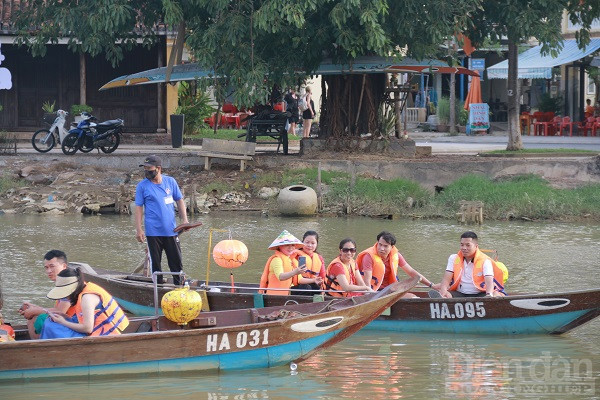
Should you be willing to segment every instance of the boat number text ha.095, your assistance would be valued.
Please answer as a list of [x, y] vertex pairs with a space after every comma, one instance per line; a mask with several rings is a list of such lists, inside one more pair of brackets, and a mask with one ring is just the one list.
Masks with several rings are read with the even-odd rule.
[[485, 308], [483, 302], [477, 302], [453, 303], [440, 303], [436, 302], [430, 304], [431, 319], [454, 319], [477, 318], [483, 318], [486, 314]]
[[261, 345], [268, 345], [269, 341], [268, 342], [269, 329], [265, 329], [263, 330], [252, 330], [248, 332], [244, 331], [239, 332], [236, 334], [222, 333], [224, 334], [212, 334], [207, 336], [207, 344], [206, 351], [209, 352], [229, 350], [233, 348], [241, 349], [248, 347], [255, 347]]

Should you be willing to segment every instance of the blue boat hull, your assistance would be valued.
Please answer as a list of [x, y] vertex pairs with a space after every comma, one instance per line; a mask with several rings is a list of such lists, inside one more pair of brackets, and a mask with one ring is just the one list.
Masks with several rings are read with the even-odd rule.
[[274, 367], [288, 364], [303, 357], [335, 336], [340, 331], [333, 331], [322, 335], [303, 340], [282, 345], [231, 353], [174, 359], [100, 365], [54, 368], [29, 369], [14, 371], [0, 371], [0, 380], [51, 378], [61, 379], [66, 378], [85, 377], [98, 375], [125, 375], [134, 373], [139, 374], [174, 373], [178, 372], [191, 371], [240, 370]]
[[452, 321], [444, 320], [394, 320], [376, 319], [362, 329], [389, 331], [408, 333], [420, 332], [462, 334], [490, 334], [505, 335], [528, 334], [547, 334], [556, 332], [573, 321], [583, 316], [592, 310], [570, 312], [513, 318], [504, 318], [473, 320], [456, 320]]

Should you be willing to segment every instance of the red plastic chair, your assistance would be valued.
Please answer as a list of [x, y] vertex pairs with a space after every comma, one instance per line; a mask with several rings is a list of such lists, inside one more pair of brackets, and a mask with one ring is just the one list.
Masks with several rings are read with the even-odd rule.
[[[214, 128], [216, 117], [216, 113], [213, 113], [212, 116], [204, 120], [211, 128]], [[217, 125], [217, 128], [226, 126], [227, 124], [227, 120], [225, 116], [226, 115], [221, 114], [220, 117], [220, 121]]]
[[225, 114], [229, 113], [234, 114], [235, 114], [239, 111], [236, 106], [231, 103], [224, 103], [222, 108], [222, 112]]
[[559, 135], [563, 136], [563, 129], [569, 128], [569, 132], [570, 136], [572, 136], [573, 130], [573, 123], [570, 118], [571, 117], [565, 116], [567, 117], [563, 117], [560, 123], [560, 125], [558, 129]]
[[227, 127], [235, 127], [235, 129], [240, 129], [240, 119], [239, 115], [235, 114], [229, 114], [225, 116], [226, 120], [226, 123]]
[[600, 117], [596, 117], [596, 121], [592, 128], [592, 136], [596, 136], [597, 135], [597, 131], [600, 131]]
[[535, 128], [535, 123], [544, 121], [544, 113], [542, 112], [534, 112], [531, 116], [530, 123], [529, 132], [534, 134], [533, 135], [537, 134], [536, 133]]
[[542, 135], [542, 131], [544, 136], [548, 136], [550, 134], [554, 134], [554, 128], [557, 124], [560, 125], [560, 117], [554, 117], [547, 119], [550, 114], [544, 112], [543, 121], [538, 122], [534, 123], [535, 133], [537, 135]]
[[591, 136], [594, 126], [596, 122], [596, 118], [592, 117], [588, 117], [585, 121], [579, 122], [577, 123], [578, 133], [579, 133], [583, 132], [583, 136], [587, 136], [587, 132], [589, 131]]

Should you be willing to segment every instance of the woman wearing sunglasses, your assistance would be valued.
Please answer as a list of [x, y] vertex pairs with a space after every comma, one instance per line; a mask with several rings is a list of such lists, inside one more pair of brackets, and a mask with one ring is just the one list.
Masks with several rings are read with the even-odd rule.
[[[325, 283], [325, 290], [333, 290], [326, 293], [336, 297], [347, 297], [361, 295], [368, 291], [374, 291], [371, 287], [365, 284], [357, 268], [354, 258], [356, 251], [356, 243], [351, 238], [346, 238], [341, 241], [339, 247], [339, 256], [332, 261], [327, 268]], [[344, 291], [342, 292], [336, 292], [334, 291]]]

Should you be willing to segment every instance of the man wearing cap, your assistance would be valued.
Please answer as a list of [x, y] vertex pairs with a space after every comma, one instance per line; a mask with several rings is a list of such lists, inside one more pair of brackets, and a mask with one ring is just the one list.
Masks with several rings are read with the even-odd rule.
[[[175, 211], [175, 202], [181, 219], [182, 223], [188, 223], [186, 208], [182, 194], [178, 185], [174, 178], [162, 174], [162, 160], [156, 154], [145, 157], [144, 163], [139, 166], [144, 168], [145, 179], [137, 184], [135, 199], [135, 211], [136, 239], [143, 244], [146, 239], [152, 272], [161, 271], [161, 261], [163, 249], [166, 254], [170, 271], [179, 273], [182, 269], [182, 258], [178, 234], [173, 230], [176, 226]], [[177, 286], [180, 282], [179, 276], [175, 275], [172, 279]], [[158, 283], [163, 283], [163, 278], [161, 274], [157, 277]], [[145, 233], [142, 227], [142, 216], [144, 220]]]

